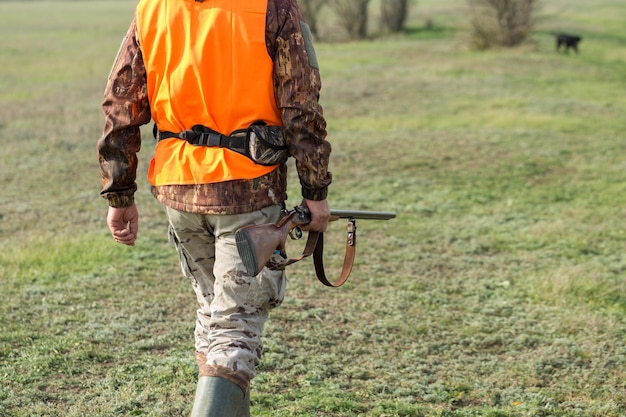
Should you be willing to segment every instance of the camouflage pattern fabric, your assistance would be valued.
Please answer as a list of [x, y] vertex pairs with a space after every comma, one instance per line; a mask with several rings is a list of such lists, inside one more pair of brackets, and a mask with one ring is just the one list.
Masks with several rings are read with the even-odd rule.
[[278, 126], [263, 126], [253, 125], [249, 128], [248, 137], [248, 147], [249, 155], [253, 160], [260, 164], [269, 165], [281, 164], [286, 162], [289, 156], [288, 149], [285, 142], [282, 128]]
[[195, 348], [197, 357], [206, 358], [205, 364], [200, 364], [201, 376], [222, 376], [247, 389], [247, 384], [256, 374], [255, 368], [259, 364], [262, 353], [261, 335], [270, 310], [281, 304], [285, 295], [286, 279], [284, 271], [272, 271], [266, 268], [257, 276], [249, 276], [237, 252], [234, 235], [240, 227], [251, 224], [276, 223], [281, 215], [281, 206], [271, 206], [254, 212], [234, 215], [207, 215], [190, 213], [166, 208], [170, 226], [170, 238], [177, 249], [183, 274], [190, 279], [199, 304], [195, 330]]
[[210, 214], [233, 214], [249, 212], [264, 207], [281, 203], [287, 199], [286, 188], [286, 178], [287, 165], [281, 165], [270, 173], [250, 181], [229, 181], [215, 184], [179, 185], [152, 187], [152, 193], [160, 202], [169, 207], [193, 213]]

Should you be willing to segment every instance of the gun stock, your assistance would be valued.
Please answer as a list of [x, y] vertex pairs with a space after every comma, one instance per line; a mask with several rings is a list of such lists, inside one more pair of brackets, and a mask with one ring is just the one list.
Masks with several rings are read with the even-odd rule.
[[291, 211], [276, 224], [271, 224], [251, 225], [240, 228], [235, 234], [236, 243], [239, 254], [248, 273], [252, 276], [258, 275], [276, 251], [281, 251], [285, 249], [285, 245], [288, 234], [296, 227], [308, 224], [311, 220], [308, 211], [300, 208]]
[[[291, 210], [276, 224], [266, 224], [245, 226], [237, 231], [235, 235], [237, 249], [248, 274], [255, 276], [260, 273], [276, 251], [284, 251], [287, 236], [295, 230], [301, 235], [299, 227], [310, 223], [310, 213], [306, 207], [296, 206]], [[352, 248], [352, 256], [356, 243], [356, 219], [381, 220], [388, 220], [396, 217], [396, 213], [390, 212], [360, 211], [351, 210], [334, 210], [330, 209], [330, 221], [335, 221], [341, 218], [349, 220], [349, 232], [348, 243]], [[299, 258], [287, 260], [285, 266], [290, 264], [310, 255], [316, 247], [317, 234], [313, 237], [310, 232], [305, 251]], [[346, 275], [342, 282], [348, 278]]]

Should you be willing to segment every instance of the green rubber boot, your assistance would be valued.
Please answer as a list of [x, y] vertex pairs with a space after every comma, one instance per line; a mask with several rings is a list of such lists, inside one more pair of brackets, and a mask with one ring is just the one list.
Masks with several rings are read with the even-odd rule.
[[193, 407], [191, 417], [250, 417], [250, 410], [249, 395], [245, 394], [239, 386], [223, 378], [203, 376], [198, 379], [197, 389]]

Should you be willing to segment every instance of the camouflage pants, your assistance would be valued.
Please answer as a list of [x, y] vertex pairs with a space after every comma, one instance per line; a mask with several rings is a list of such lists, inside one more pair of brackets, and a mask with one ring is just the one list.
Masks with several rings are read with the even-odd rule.
[[[285, 271], [271, 271], [266, 268], [256, 277], [248, 275], [237, 252], [234, 234], [237, 229], [247, 224], [275, 223], [280, 217], [280, 206], [271, 206], [254, 212], [234, 215], [209, 215], [189, 213], [166, 207], [169, 223], [169, 236], [177, 249], [183, 274], [191, 280], [199, 305], [195, 330], [195, 347], [197, 357], [206, 360], [204, 373], [208, 376], [221, 376], [231, 380], [241, 386], [247, 385], [256, 374], [255, 368], [259, 363], [262, 351], [261, 335], [270, 310], [283, 302], [286, 283]], [[200, 363], [200, 375], [203, 376], [203, 367]]]

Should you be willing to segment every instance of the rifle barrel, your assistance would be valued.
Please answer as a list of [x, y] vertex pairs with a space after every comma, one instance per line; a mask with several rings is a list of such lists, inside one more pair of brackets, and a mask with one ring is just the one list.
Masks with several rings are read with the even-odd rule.
[[369, 211], [347, 210], [342, 210], [330, 209], [331, 219], [334, 217], [337, 218], [358, 219], [381, 220], [386, 220], [391, 219], [396, 217], [396, 212], [385, 212]]

